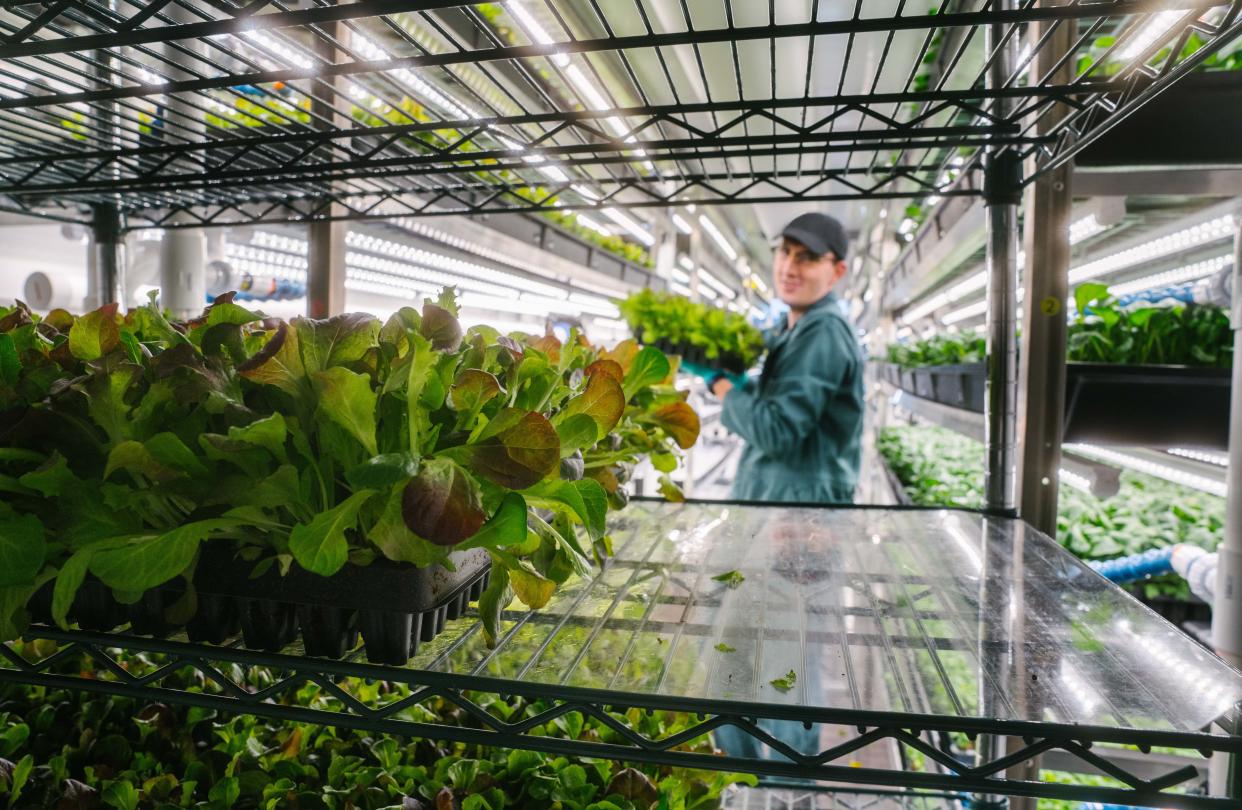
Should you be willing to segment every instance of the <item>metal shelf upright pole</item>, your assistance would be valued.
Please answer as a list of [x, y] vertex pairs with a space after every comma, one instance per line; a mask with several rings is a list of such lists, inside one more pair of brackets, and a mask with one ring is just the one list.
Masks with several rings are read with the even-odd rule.
[[96, 300], [90, 303], [95, 306], [111, 303], [124, 303], [125, 284], [124, 221], [117, 204], [109, 203], [100, 203], [92, 206], [91, 238], [93, 286]]

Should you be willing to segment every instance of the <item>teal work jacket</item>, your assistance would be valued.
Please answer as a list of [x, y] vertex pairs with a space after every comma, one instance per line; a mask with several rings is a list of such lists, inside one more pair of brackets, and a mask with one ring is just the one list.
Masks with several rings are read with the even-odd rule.
[[790, 330], [785, 318], [767, 336], [768, 352], [761, 376], [731, 390], [723, 400], [722, 423], [747, 442], [731, 492], [734, 499], [777, 502], [850, 503], [858, 480], [864, 403], [863, 358], [852, 328], [841, 311], [836, 295], [830, 293], [810, 308]]

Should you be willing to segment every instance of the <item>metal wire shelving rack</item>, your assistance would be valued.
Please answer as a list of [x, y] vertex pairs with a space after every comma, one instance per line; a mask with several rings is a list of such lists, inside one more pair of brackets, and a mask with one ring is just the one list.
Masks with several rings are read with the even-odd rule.
[[[1206, 754], [1242, 752], [1237, 723], [1242, 677], [1017, 519], [941, 510], [861, 507], [834, 509], [637, 501], [616, 526], [616, 560], [596, 577], [571, 584], [540, 612], [508, 611], [498, 644], [489, 649], [474, 618], [454, 623], [403, 667], [305, 657], [294, 649], [278, 654], [130, 635], [32, 627], [25, 648], [0, 647], [0, 680], [87, 690], [400, 735], [675, 766], [751, 772], [780, 779], [817, 779], [847, 791], [878, 784], [917, 803], [975, 793], [1201, 808], [1232, 807], [1235, 800], [1178, 792], [1199, 777], [1194, 765], [1119, 765], [1105, 757], [1109, 747], [1137, 747], [1132, 760], [1160, 745]], [[1082, 787], [1024, 779], [1014, 769], [1046, 752], [1114, 777], [1118, 787]], [[617, 733], [610, 741], [544, 736], [544, 725], [571, 712], [598, 719]], [[691, 752], [683, 744], [729, 727], [749, 743], [723, 757]], [[684, 711], [697, 720], [684, 730], [662, 738], [643, 733], [642, 712]], [[463, 710], [463, 725], [429, 724], [417, 707], [442, 699]], [[522, 697], [524, 712], [504, 718], [487, 708], [493, 698]], [[374, 680], [401, 685], [380, 702], [362, 696]], [[741, 571], [745, 580], [735, 588], [711, 578], [725, 568]], [[790, 670], [802, 674], [789, 689], [769, 682]], [[980, 749], [977, 763], [954, 748], [969, 739]], [[318, 688], [309, 703], [295, 697], [308, 684]], [[987, 751], [983, 740], [995, 736], [1010, 743]], [[254, 681], [254, 666], [273, 673]]]
[[[478, 4], [439, 0], [107, 0], [0, 1], [0, 210], [86, 224], [107, 252], [126, 230], [422, 216], [978, 196], [988, 205], [994, 275], [1014, 289], [1015, 205], [1022, 189], [1059, 168], [1242, 33], [1242, 0], [940, 0], [918, 9], [901, 0], [826, 4], [604, 0]], [[1085, 723], [1061, 706], [1040, 717], [970, 706], [941, 665], [940, 650], [968, 654], [981, 663], [1002, 647], [968, 628], [981, 610], [946, 609], [938, 584], [863, 568], [856, 571], [871, 601], [839, 619], [873, 622], [875, 632], [829, 634], [848, 662], [854, 642], [894, 664], [907, 650], [925, 650], [939, 704], [917, 691], [881, 710], [847, 689], [845, 703], [742, 699], [542, 680], [525, 671], [498, 676], [433, 660], [398, 669], [114, 634], [37, 629], [31, 634], [57, 643], [59, 652], [33, 662], [4, 646], [0, 677], [216, 706], [232, 710], [400, 733], [577, 754], [932, 791], [1226, 808], [1233, 800], [1170, 792], [1191, 777], [1185, 769], [1142, 779], [1092, 753], [1095, 744], [1159, 745], [1242, 754], [1234, 709], [1152, 725], [1117, 713]], [[789, 719], [858, 733], [814, 752], [784, 750], [785, 759], [704, 757], [677, 750], [680, 739], [649, 740], [626, 724], [624, 709], [697, 712], [699, 736], [727, 724], [779, 750], [783, 745], [756, 721]], [[694, 616], [699, 589], [658, 591], [638, 618], [547, 613], [510, 617], [548, 640], [564, 625], [633, 646], [655, 608], [682, 612], [668, 627], [680, 639], [711, 638], [722, 626]], [[1125, 787], [1085, 788], [1028, 781], [1005, 773], [1054, 748], [1100, 768]], [[614, 727], [624, 744], [558, 740], [528, 733], [568, 711], [590, 714]], [[853, 751], [884, 740], [934, 761], [928, 772], [841, 765]], [[401, 719], [402, 709], [432, 698], [454, 702], [476, 721], [475, 727], [432, 726]], [[1010, 740], [1010, 752], [981, 745], [977, 762], [967, 766], [927, 739], [938, 733]], [[409, 697], [385, 707], [365, 706], [348, 693], [351, 679], [404, 682]], [[519, 695], [548, 707], [517, 723], [499, 722], [473, 696]], [[226, 675], [234, 667], [272, 667], [282, 679], [257, 690]], [[326, 706], [295, 706], [278, 699], [309, 680], [331, 697]], [[1001, 513], [1013, 509], [1012, 480], [998, 474], [988, 500]], [[116, 647], [146, 653], [153, 666], [130, 673], [107, 652]], [[215, 687], [192, 693], [163, 683], [188, 667]], [[998, 551], [1023, 536], [1022, 523], [998, 517], [1006, 528], [988, 547]], [[700, 568], [649, 570], [657, 584], [701, 576]], [[834, 534], [853, 555], [881, 533], [849, 536], [855, 525]], [[638, 575], [646, 563], [624, 556], [601, 577]], [[914, 603], [878, 599], [875, 575]], [[996, 418], [1013, 420], [1013, 392], [994, 401]], [[1013, 323], [1013, 302], [998, 298], [1000, 331]], [[1105, 53], [1088, 56], [1089, 43], [1105, 33], [1113, 38]], [[465, 632], [442, 655], [479, 648]], [[689, 508], [695, 533], [719, 519]], [[803, 530], [822, 513], [795, 514]], [[1004, 453], [989, 461], [999, 474], [1008, 466]], [[816, 635], [805, 622], [781, 632]], [[79, 678], [83, 663], [104, 677]], [[1202, 730], [1216, 720], [1225, 734]]]
[[[776, 4], [703, 3], [655, 8], [645, 3], [534, 4], [515, 20], [491, 20], [477, 7], [459, 2], [220, 2], [164, 0], [157, 2], [5, 3], [0, 14], [0, 133], [0, 196], [11, 210], [87, 221], [81, 206], [118, 206], [130, 227], [561, 209], [890, 198], [984, 194], [982, 167], [986, 150], [1033, 159], [1024, 181], [1062, 164], [1241, 32], [1238, 4], [1207, 0], [1074, 2], [938, 2], [928, 11], [909, 11], [904, 3], [856, 3], [839, 19], [818, 3], [798, 14]], [[1054, 76], [1103, 32], [1117, 36], [1108, 53], [1067, 82]], [[1050, 61], [1046, 75], [1029, 75], [1058, 28], [1073, 29], [1074, 48]], [[1143, 34], [1157, 7], [1185, 12], [1162, 37]], [[920, 70], [939, 31], [953, 40], [930, 74]], [[1036, 22], [1048, 27], [1022, 50], [1011, 54]], [[623, 77], [616, 93], [601, 80], [605, 72]], [[533, 12], [542, 19], [524, 33], [522, 21]], [[1185, 48], [1193, 34], [1203, 42], [1196, 51]], [[875, 65], [861, 64], [865, 52], [876, 52]]]

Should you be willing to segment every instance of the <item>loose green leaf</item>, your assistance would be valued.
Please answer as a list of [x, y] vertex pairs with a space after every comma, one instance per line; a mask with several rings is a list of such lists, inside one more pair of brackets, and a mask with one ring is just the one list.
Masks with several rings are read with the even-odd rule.
[[74, 487], [81, 486], [82, 482], [69, 468], [66, 458], [58, 452], [56, 452], [36, 469], [20, 476], [18, 480], [24, 486], [37, 491], [47, 497], [57, 497]]
[[553, 508], [566, 507], [582, 522], [592, 540], [598, 539], [604, 535], [607, 509], [607, 496], [603, 488], [597, 481], [590, 479], [583, 479], [578, 481], [548, 480], [542, 481], [527, 490], [528, 495], [535, 503]]
[[594, 420], [598, 428], [597, 438], [605, 435], [614, 428], [624, 412], [626, 397], [620, 385], [611, 377], [605, 374], [598, 374], [590, 377], [585, 390], [568, 402], [557, 420], [568, 419], [577, 414], [585, 414]]
[[745, 577], [738, 570], [732, 570], [712, 577], [712, 580], [726, 584], [729, 588], [736, 588], [745, 581]]
[[718, 651], [722, 653], [728, 653], [735, 652], [737, 649], [727, 644], [728, 643], [721, 642], [713, 646]]
[[509, 580], [508, 568], [494, 560], [490, 570], [489, 582], [480, 597], [478, 604], [480, 619], [488, 647], [495, 647], [499, 636], [501, 612], [508, 607], [514, 596]]
[[696, 443], [700, 432], [700, 421], [696, 412], [685, 401], [677, 401], [659, 406], [653, 410], [647, 420], [663, 429], [682, 449], [688, 449]]
[[406, 481], [418, 474], [419, 460], [407, 451], [377, 455], [347, 471], [345, 477], [352, 488], [382, 490]]
[[586, 413], [576, 413], [556, 422], [555, 427], [561, 446], [561, 457], [565, 458], [596, 443], [600, 435], [600, 428], [595, 418]]
[[289, 538], [289, 549], [298, 564], [308, 571], [325, 576], [335, 574], [347, 561], [349, 544], [346, 533], [356, 529], [359, 509], [376, 494], [368, 489], [353, 494], [334, 507], [316, 515], [309, 524], [300, 524], [294, 527]]
[[67, 627], [67, 617], [75, 596], [86, 576], [93, 552], [89, 547], [77, 551], [68, 558], [57, 575], [53, 589], [52, 616], [55, 622], [62, 627]]
[[624, 394], [627, 401], [643, 388], [660, 383], [668, 377], [671, 371], [671, 367], [667, 358], [664, 353], [652, 346], [644, 346], [638, 353], [626, 374], [623, 385]]
[[1093, 302], [1107, 300], [1109, 291], [1107, 285], [1098, 283], [1085, 283], [1079, 285], [1074, 292], [1075, 304], [1080, 313], [1088, 309]]
[[47, 549], [43, 524], [37, 517], [0, 509], [0, 587], [20, 586], [33, 584], [43, 563]]
[[241, 442], [266, 449], [280, 462], [288, 461], [285, 444], [288, 433], [285, 418], [278, 412], [243, 426], [234, 426], [229, 428], [228, 437], [232, 440]]
[[685, 495], [681, 488], [667, 475], [661, 475], [659, 478], [659, 492], [667, 501], [671, 502], [680, 503], [685, 501]]
[[790, 670], [785, 676], [771, 680], [770, 684], [775, 688], [782, 692], [788, 692], [796, 685], [797, 676], [794, 670]]
[[185, 475], [207, 477], [208, 469], [194, 452], [188, 448], [176, 434], [166, 431], [154, 435], [143, 444], [153, 459], [161, 466]]
[[257, 383], [275, 386], [295, 397], [304, 395], [306, 374], [298, 344], [298, 331], [282, 322], [260, 350], [236, 369], [240, 375]]
[[153, 588], [171, 579], [186, 570], [193, 561], [200, 543], [216, 532], [233, 528], [239, 524], [235, 519], [215, 518], [187, 523], [159, 536], [139, 538], [120, 547], [94, 552], [89, 563], [89, 570], [107, 585], [117, 591], [140, 592]]
[[338, 366], [348, 365], [361, 360], [368, 350], [376, 345], [381, 326], [379, 320], [365, 313], [347, 313], [322, 320], [295, 318], [292, 324], [300, 349], [303, 367], [306, 374], [313, 374]]
[[243, 325], [263, 319], [262, 313], [252, 311], [229, 300], [216, 299], [207, 310], [205, 325], [209, 327], [222, 324], [231, 325]]
[[344, 429], [361, 443], [371, 456], [378, 453], [376, 434], [376, 414], [377, 397], [368, 376], [337, 366], [314, 373], [315, 388], [319, 398], [319, 412]]
[[531, 568], [524, 567], [509, 568], [509, 575], [511, 586], [518, 599], [532, 609], [540, 609], [545, 606], [556, 589], [556, 583], [540, 575]]
[[105, 468], [104, 478], [108, 480], [116, 470], [124, 470], [144, 477], [154, 481], [165, 481], [175, 479], [183, 474], [159, 462], [145, 445], [137, 441], [129, 440], [118, 444], [110, 451]]
[[69, 349], [74, 358], [81, 360], [95, 360], [110, 352], [120, 344], [120, 333], [116, 321], [117, 303], [110, 303], [77, 319], [69, 331]]
[[506, 493], [495, 513], [482, 528], [462, 544], [458, 549], [482, 548], [497, 549], [518, 545], [526, 542], [528, 534], [527, 521], [527, 505], [525, 499], [517, 493]]
[[0, 333], [0, 382], [9, 386], [16, 386], [21, 370], [21, 364], [15, 343], [11, 335], [4, 333]]

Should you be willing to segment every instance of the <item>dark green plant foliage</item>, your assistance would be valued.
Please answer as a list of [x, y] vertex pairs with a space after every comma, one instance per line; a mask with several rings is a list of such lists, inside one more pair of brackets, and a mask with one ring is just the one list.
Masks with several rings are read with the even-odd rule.
[[[1067, 361], [1129, 365], [1172, 365], [1194, 367], [1227, 368], [1232, 367], [1233, 337], [1227, 312], [1221, 307], [1195, 304], [1154, 307], [1118, 307], [1104, 284], [1083, 284], [1075, 290], [1077, 313], [1067, 327]], [[926, 340], [892, 344], [887, 347], [887, 361], [906, 368], [977, 362], [982, 362], [986, 356], [985, 338], [973, 332], [936, 335]]]
[[[1106, 500], [1064, 484], [1058, 491], [1058, 541], [1082, 560], [1106, 560], [1185, 542], [1213, 551], [1222, 540], [1225, 512], [1225, 499], [1131, 471], [1121, 472], [1121, 491]], [[953, 506], [976, 508], [983, 506], [983, 448], [980, 443], [944, 428], [925, 426], [901, 426], [882, 429], [876, 447], [916, 505]], [[1188, 594], [1184, 580], [1171, 576], [1150, 580], [1145, 586], [1149, 596], [1164, 595], [1185, 598]]]
[[887, 349], [887, 358], [889, 362], [907, 368], [982, 362], [986, 356], [986, 343], [983, 337], [973, 332], [936, 335], [929, 339], [906, 343], [890, 344]]
[[1163, 307], [1119, 308], [1105, 285], [1085, 284], [1074, 290], [1078, 314], [1068, 327], [1068, 357], [1069, 361], [1140, 365], [1172, 365], [1225, 368], [1232, 367], [1233, 337], [1227, 312], [1220, 307], [1189, 304]]
[[703, 349], [709, 360], [729, 355], [740, 358], [747, 367], [752, 366], [763, 352], [764, 344], [761, 332], [738, 313], [692, 301], [680, 295], [643, 289], [618, 303], [622, 316], [628, 323], [633, 334], [644, 344], [653, 344], [663, 339], [675, 344], [687, 344]]
[[[652, 807], [706, 810], [720, 806], [720, 794], [730, 783], [755, 784], [750, 776], [570, 758], [531, 752], [374, 735], [361, 731], [224, 714], [209, 710], [31, 686], [0, 686], [0, 804], [18, 808], [138, 808], [142, 810], [260, 808], [267, 810], [371, 810], [375, 808], [489, 810], [512, 808], [580, 810], [646, 810]], [[628, 745], [614, 730], [597, 720], [569, 713], [536, 730], [546, 736]], [[688, 715], [660, 711], [648, 716], [634, 710], [625, 720], [658, 738], [675, 734], [695, 724]], [[418, 722], [470, 726], [478, 724], [452, 703], [438, 701], [406, 709], [402, 716]], [[491, 715], [514, 722], [549, 708], [545, 704], [472, 695]], [[355, 697], [373, 706], [409, 695], [403, 684], [379, 682], [354, 686]], [[234, 669], [226, 674], [260, 689], [272, 683], [275, 673], [263, 668]], [[300, 688], [297, 702], [322, 706], [335, 700], [316, 684]], [[123, 656], [126, 668], [150, 669], [148, 656]], [[17, 648], [39, 657], [46, 642], [17, 643]], [[688, 744], [689, 749], [711, 754], [711, 743], [703, 739]], [[184, 680], [174, 686], [197, 688]]]
[[[572, 572], [585, 572], [607, 547], [605, 512], [625, 499], [619, 476], [650, 453], [673, 467], [698, 437], [698, 417], [671, 384], [674, 367], [660, 351], [628, 341], [608, 352], [593, 348], [577, 334], [563, 346], [555, 337], [503, 336], [484, 326], [462, 333], [450, 293], [418, 310], [404, 307], [384, 323], [366, 314], [347, 314], [324, 320], [269, 321], [221, 296], [193, 322], [172, 325], [153, 304], [119, 317], [114, 305], [76, 318], [60, 309], [41, 319], [22, 306], [0, 310], [0, 594], [0, 639], [16, 637], [27, 619], [23, 605], [42, 584], [54, 581], [53, 616], [61, 622], [88, 572], [101, 579], [124, 603], [179, 575], [191, 582], [201, 542], [230, 542], [257, 572], [294, 565], [324, 576], [380, 558], [424, 566], [443, 561], [454, 548], [485, 547], [498, 567], [519, 573], [517, 595], [548, 594]], [[483, 617], [486, 629], [515, 595], [500, 583]], [[562, 478], [562, 457], [581, 460], [581, 472], [573, 463]]]

